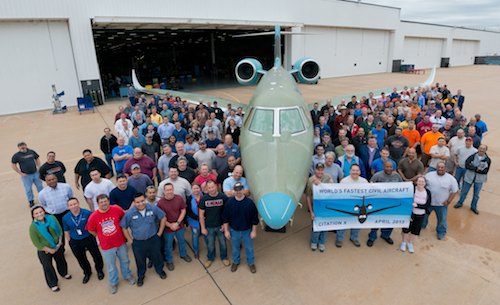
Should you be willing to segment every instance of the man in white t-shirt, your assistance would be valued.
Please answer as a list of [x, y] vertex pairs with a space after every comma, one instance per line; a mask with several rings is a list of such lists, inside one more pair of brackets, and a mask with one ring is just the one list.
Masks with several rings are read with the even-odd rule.
[[96, 197], [101, 194], [104, 194], [109, 197], [110, 192], [115, 188], [115, 185], [108, 179], [101, 177], [101, 173], [96, 169], [90, 170], [90, 176], [92, 180], [86, 187], [84, 192], [84, 196], [88, 204], [91, 211], [95, 211], [98, 207]]
[[446, 147], [446, 142], [445, 137], [440, 137], [439, 136], [437, 145], [432, 146], [429, 153], [431, 157], [431, 159], [429, 163], [429, 171], [435, 171], [439, 162], [446, 162], [450, 157], [450, 151], [448, 147]]
[[[427, 188], [431, 193], [431, 212], [434, 211], [437, 217], [437, 223], [436, 230], [438, 239], [443, 240], [447, 232], [447, 220], [448, 206], [457, 194], [459, 189], [457, 181], [454, 177], [446, 172], [445, 162], [441, 161], [437, 163], [436, 171], [432, 171], [426, 174], [425, 176]], [[422, 225], [422, 228], [427, 227], [429, 214], [425, 215]]]

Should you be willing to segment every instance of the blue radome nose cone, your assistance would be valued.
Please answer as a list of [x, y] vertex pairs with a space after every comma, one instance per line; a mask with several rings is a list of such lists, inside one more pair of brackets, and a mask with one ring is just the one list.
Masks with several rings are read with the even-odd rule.
[[274, 229], [279, 229], [286, 225], [292, 216], [296, 208], [296, 204], [292, 198], [288, 195], [284, 193], [276, 192], [268, 193], [261, 197], [257, 205], [258, 210], [260, 215], [268, 226]]

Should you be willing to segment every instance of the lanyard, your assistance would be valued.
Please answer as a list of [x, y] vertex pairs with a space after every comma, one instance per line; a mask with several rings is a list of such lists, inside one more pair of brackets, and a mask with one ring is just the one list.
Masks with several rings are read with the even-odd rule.
[[78, 227], [81, 222], [82, 216], [81, 212], [78, 217], [78, 221], [76, 221], [74, 215], [73, 217], [73, 214], [71, 218], [76, 227], [78, 228]]

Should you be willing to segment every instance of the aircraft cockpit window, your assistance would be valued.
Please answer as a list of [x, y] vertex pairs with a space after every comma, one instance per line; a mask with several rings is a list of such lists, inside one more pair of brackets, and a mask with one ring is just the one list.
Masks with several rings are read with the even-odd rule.
[[289, 132], [289, 133], [293, 134], [301, 132], [305, 130], [305, 126], [301, 116], [298, 108], [293, 108], [291, 109], [284, 109], [280, 110], [280, 133], [285, 133]]
[[253, 132], [261, 134], [269, 133], [273, 134], [274, 120], [274, 111], [271, 109], [255, 109], [249, 129], [252, 133]]

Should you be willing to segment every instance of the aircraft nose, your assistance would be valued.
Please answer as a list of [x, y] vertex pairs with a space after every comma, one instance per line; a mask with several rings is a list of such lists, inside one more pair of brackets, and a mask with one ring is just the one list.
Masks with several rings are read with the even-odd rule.
[[276, 192], [271, 192], [273, 193], [268, 193], [262, 196], [258, 202], [257, 207], [260, 214], [263, 219], [268, 226], [274, 229], [279, 229], [286, 225], [292, 216], [297, 206], [294, 200], [288, 195], [284, 193]]

